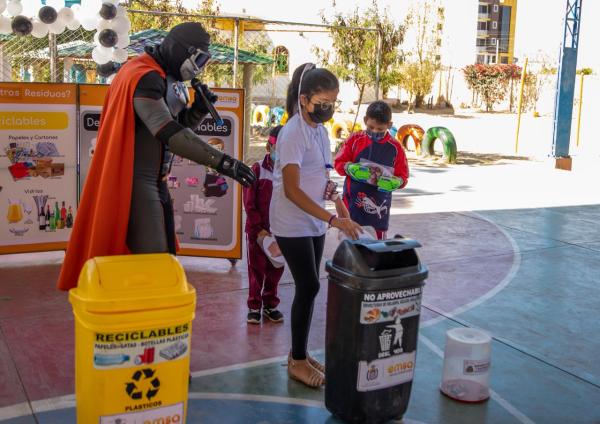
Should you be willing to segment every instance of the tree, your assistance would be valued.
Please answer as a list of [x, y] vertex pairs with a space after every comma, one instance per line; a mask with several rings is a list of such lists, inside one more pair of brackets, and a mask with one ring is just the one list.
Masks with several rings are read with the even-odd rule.
[[[383, 15], [380, 11], [375, 0], [367, 11], [360, 11], [357, 7], [353, 12], [346, 14], [335, 12], [334, 16], [329, 18], [322, 13], [322, 19], [325, 24], [331, 25], [330, 34], [333, 45], [333, 51], [317, 47], [313, 49], [321, 64], [329, 69], [341, 79], [353, 83], [359, 91], [358, 106], [353, 127], [356, 123], [359, 107], [362, 102], [366, 87], [376, 82], [376, 60], [373, 60], [373, 53], [377, 51], [378, 37], [378, 32], [381, 34], [382, 40], [380, 71], [382, 77], [380, 81], [382, 89], [386, 93], [396, 80], [392, 73], [394, 66], [399, 62], [399, 52], [398, 48], [404, 37], [404, 29], [402, 25], [397, 25], [386, 16], [390, 14], [385, 9]], [[349, 30], [344, 27], [369, 28], [377, 28], [379, 32], [372, 31]]]
[[391, 15], [389, 8], [384, 9], [383, 13], [380, 12], [376, 1], [373, 1], [372, 7], [366, 12], [381, 36], [380, 82], [380, 86], [382, 91], [382, 97], [386, 99], [390, 88], [397, 85], [401, 77], [401, 72], [400, 68], [402, 61], [402, 57], [399, 46], [403, 43], [406, 31], [406, 26], [402, 24], [398, 24], [389, 18]]
[[445, 14], [444, 8], [440, 5], [439, 0], [426, 0], [422, 2], [415, 2], [411, 7], [405, 21], [414, 42], [414, 48], [405, 54], [406, 60], [403, 69], [403, 75], [399, 83], [409, 94], [409, 109], [413, 99], [416, 107], [420, 107], [425, 96], [431, 92], [436, 73], [440, 68], [440, 51]]
[[[477, 64], [466, 66], [463, 70], [464, 77], [470, 89], [479, 95], [486, 105], [486, 112], [492, 111], [495, 104], [505, 99], [508, 92], [513, 89], [510, 88], [511, 82], [521, 78], [522, 68], [513, 64]], [[526, 83], [530, 85], [535, 81], [531, 76], [528, 80], [526, 77]]]

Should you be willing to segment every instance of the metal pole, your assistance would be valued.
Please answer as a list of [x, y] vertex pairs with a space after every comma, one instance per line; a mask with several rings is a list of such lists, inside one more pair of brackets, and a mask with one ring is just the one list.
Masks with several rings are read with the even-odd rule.
[[49, 38], [49, 42], [50, 64], [50, 81], [54, 83], [58, 81], [58, 59], [57, 44], [56, 35], [50, 32], [48, 36]]
[[237, 89], [238, 62], [239, 58], [239, 27], [240, 21], [236, 17], [234, 28], [234, 51], [233, 74], [233, 82], [232, 86]]
[[515, 150], [515, 154], [519, 153], [518, 152], [519, 136], [521, 119], [524, 88], [525, 80], [527, 71], [528, 59], [526, 56], [522, 71], [520, 89], [518, 108], [518, 118], [516, 134]]
[[583, 0], [566, 0], [566, 8], [564, 30], [564, 36], [560, 53], [555, 104], [553, 142], [553, 156], [556, 160], [556, 168], [571, 170], [571, 159], [569, 155], [569, 149], [573, 109], [573, 103], [576, 80], [576, 71], [580, 31], [581, 13]]
[[381, 31], [377, 31], [377, 48], [376, 67], [376, 71], [375, 92], [375, 96], [376, 100], [379, 100], [380, 82], [381, 63], [382, 47], [382, 35]]
[[580, 141], [581, 116], [582, 114], [583, 92], [584, 94], [584, 82], [585, 72], [582, 70], [581, 74], [580, 89], [579, 97], [578, 116], [577, 132], [576, 141], [576, 146], [579, 147]]

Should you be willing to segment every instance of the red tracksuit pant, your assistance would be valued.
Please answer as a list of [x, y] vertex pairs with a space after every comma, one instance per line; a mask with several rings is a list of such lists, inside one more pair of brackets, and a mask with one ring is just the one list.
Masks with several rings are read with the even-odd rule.
[[279, 282], [284, 271], [284, 267], [278, 268], [274, 267], [261, 248], [258, 244], [256, 238], [247, 236], [247, 254], [248, 264], [249, 286], [248, 309], [273, 308], [278, 306], [280, 300], [277, 296], [277, 290]]

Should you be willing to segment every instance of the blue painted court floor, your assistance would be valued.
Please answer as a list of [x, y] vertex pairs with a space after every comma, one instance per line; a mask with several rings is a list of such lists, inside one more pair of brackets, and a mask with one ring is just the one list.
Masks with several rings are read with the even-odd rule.
[[[600, 319], [600, 203], [574, 205], [502, 208], [393, 214], [390, 230], [421, 241], [420, 257], [431, 271], [424, 290], [415, 378], [404, 423], [476, 424], [483, 423], [600, 424]], [[268, 323], [250, 328], [245, 323], [247, 287], [244, 261], [231, 270], [226, 263], [190, 258], [180, 258], [190, 281], [200, 292], [192, 344], [188, 423], [222, 424], [339, 423], [324, 407], [324, 390], [309, 389], [288, 379], [285, 363], [289, 342], [289, 320], [278, 326]], [[71, 311], [65, 296], [52, 289], [61, 261], [0, 263], [0, 424], [75, 424], [72, 359], [74, 352]], [[446, 331], [458, 327], [472, 327], [485, 330], [492, 336], [491, 399], [481, 404], [463, 404], [450, 399], [439, 393]], [[309, 347], [317, 358], [323, 359], [327, 283], [323, 274], [321, 293], [317, 299]], [[281, 282], [282, 311], [287, 319], [294, 290], [288, 273]], [[416, 198], [437, 195], [420, 192], [400, 196], [395, 203], [417, 202]], [[331, 257], [337, 241], [329, 236], [325, 256]]]

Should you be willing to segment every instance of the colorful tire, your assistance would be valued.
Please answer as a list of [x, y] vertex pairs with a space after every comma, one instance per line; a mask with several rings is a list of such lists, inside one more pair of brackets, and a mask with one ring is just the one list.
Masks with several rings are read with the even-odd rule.
[[339, 121], [335, 121], [331, 126], [330, 134], [332, 139], [340, 139], [344, 138], [345, 133], [347, 130], [345, 123]]
[[273, 107], [270, 111], [270, 115], [269, 120], [270, 126], [276, 126], [280, 125], [282, 120], [285, 113], [285, 111], [283, 107], [277, 106]]
[[408, 139], [410, 136], [413, 140], [415, 146], [415, 150], [417, 155], [421, 155], [422, 148], [422, 144], [425, 132], [422, 127], [412, 124], [408, 124], [410, 125], [405, 125], [399, 128], [396, 134], [396, 138], [402, 145], [405, 150], [408, 150]]
[[270, 108], [265, 105], [258, 105], [254, 110], [252, 114], [252, 125], [259, 126], [268, 126], [269, 122], [269, 116]]
[[[348, 134], [351, 134], [355, 132], [359, 132], [362, 131], [362, 126], [360, 122], [353, 123], [355, 122], [349, 120], [347, 121], [346, 122], [346, 129], [348, 132]], [[353, 126], [354, 123], [354, 128]]]
[[434, 155], [434, 142], [439, 139], [441, 141], [443, 149], [443, 155], [447, 163], [456, 163], [457, 155], [457, 147], [455, 139], [452, 133], [446, 127], [431, 127], [427, 132], [422, 144], [422, 150], [425, 155]]

